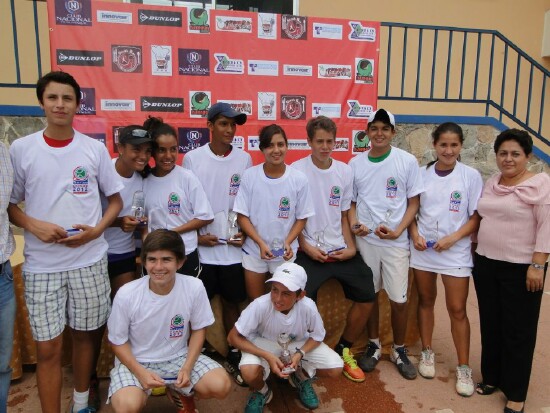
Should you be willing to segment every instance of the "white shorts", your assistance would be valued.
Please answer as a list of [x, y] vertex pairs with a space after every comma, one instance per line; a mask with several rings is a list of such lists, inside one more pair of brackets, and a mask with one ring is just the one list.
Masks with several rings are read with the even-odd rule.
[[[307, 353], [301, 364], [303, 369], [307, 372], [310, 377], [314, 377], [317, 369], [322, 370], [322, 369], [343, 368], [343, 363], [342, 358], [333, 350], [324, 343], [321, 343], [317, 348]], [[270, 373], [270, 367], [266, 360], [250, 353], [242, 352], [242, 355], [239, 367], [243, 365], [260, 365], [264, 368], [263, 378], [265, 382]], [[274, 354], [280, 354], [281, 348], [278, 343], [258, 336], [250, 341], [263, 350], [268, 351]], [[297, 341], [291, 343], [289, 348], [292, 354], [295, 353], [295, 347], [299, 348], [304, 345], [305, 341]]]
[[372, 269], [373, 277], [374, 289], [376, 293], [383, 289], [386, 291], [390, 300], [397, 303], [405, 303], [407, 300], [408, 278], [409, 272], [409, 260], [410, 252], [408, 249], [386, 246], [382, 247], [373, 245], [369, 243], [360, 237], [356, 237], [357, 246], [364, 261]]
[[446, 269], [442, 268], [438, 269], [432, 269], [424, 267], [417, 265], [411, 265], [411, 268], [421, 270], [421, 271], [432, 272], [438, 274], [461, 278], [470, 277], [472, 272], [472, 268], [468, 267], [452, 268]]
[[296, 255], [295, 255], [288, 261], [282, 259], [270, 260], [263, 260], [259, 258], [254, 257], [243, 252], [242, 259], [242, 265], [244, 269], [258, 273], [266, 273], [268, 272], [272, 274], [275, 272], [276, 268], [280, 266], [284, 262], [294, 262]]

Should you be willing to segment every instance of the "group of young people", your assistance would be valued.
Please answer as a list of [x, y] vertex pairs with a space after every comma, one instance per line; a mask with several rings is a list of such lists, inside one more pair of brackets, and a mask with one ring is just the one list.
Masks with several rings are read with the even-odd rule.
[[[255, 167], [247, 153], [231, 145], [237, 129], [247, 118], [224, 102], [212, 105], [206, 118], [212, 142], [185, 154], [182, 166], [177, 165], [178, 143], [175, 128], [152, 116], [141, 125], [130, 125], [119, 131], [117, 159], [111, 160], [104, 145], [75, 131], [72, 126], [80, 98], [79, 84], [66, 72], [50, 72], [37, 82], [37, 97], [48, 121], [46, 129], [15, 141], [10, 148], [13, 175], [2, 172], [2, 237], [10, 240], [6, 209], [12, 223], [25, 229], [25, 295], [37, 349], [37, 383], [43, 412], [60, 412], [62, 331], [67, 323], [73, 336], [74, 392], [69, 412], [86, 413], [100, 409], [94, 370], [106, 324], [116, 361], [111, 376], [108, 398], [116, 412], [141, 412], [152, 389], [164, 386], [180, 412], [195, 412], [193, 394], [224, 399], [231, 389], [230, 373], [237, 384], [249, 386], [252, 391], [244, 410], [248, 413], [261, 412], [273, 395], [266, 382], [271, 371], [297, 388], [300, 402], [311, 410], [320, 404], [311, 382], [316, 375], [339, 376], [361, 383], [380, 361], [382, 348], [379, 336], [378, 293], [384, 288], [390, 301], [393, 336], [390, 358], [405, 379], [416, 379], [417, 373], [404, 345], [407, 322], [409, 270], [412, 266], [419, 295], [418, 316], [422, 346], [418, 373], [427, 379], [436, 376], [432, 343], [437, 274], [441, 273], [458, 361], [456, 391], [466, 397], [476, 390], [469, 365], [470, 327], [465, 307], [473, 264], [470, 235], [477, 233], [481, 218], [477, 211], [483, 185], [479, 172], [459, 162], [464, 137], [460, 126], [446, 122], [432, 132], [436, 160], [421, 169], [414, 156], [390, 144], [396, 132], [395, 117], [383, 108], [371, 114], [365, 126], [371, 148], [346, 164], [331, 157], [336, 141], [336, 124], [324, 115], [309, 120], [306, 128], [311, 154], [289, 166], [285, 162], [288, 143], [284, 129], [275, 124], [261, 128], [258, 145], [266, 160]], [[319, 287], [330, 278], [338, 279], [351, 305], [342, 336], [333, 350], [323, 343], [325, 331], [316, 303]], [[218, 294], [222, 297], [223, 324], [228, 334], [229, 352], [223, 366], [201, 353], [208, 328], [215, 320], [208, 300]], [[533, 264], [544, 267], [550, 249], [546, 226], [537, 220], [541, 236], [533, 241]], [[3, 284], [10, 279], [9, 259], [14, 241], [6, 242], [1, 250]], [[357, 361], [350, 348], [366, 328], [369, 340], [365, 353]], [[479, 394], [490, 394], [501, 385], [496, 374], [487, 379], [482, 365], [484, 380], [477, 388]], [[136, 280], [136, 230], [144, 239], [140, 255], [145, 275]], [[508, 397], [507, 413], [522, 411], [526, 392]], [[541, 218], [550, 208], [550, 197], [537, 200]], [[500, 145], [516, 138], [505, 137], [494, 147], [498, 157]], [[241, 313], [238, 306], [248, 298], [251, 302]], [[541, 293], [543, 282], [529, 287]], [[7, 371], [1, 364], [2, 382]], [[24, 211], [17, 205], [25, 200]]]

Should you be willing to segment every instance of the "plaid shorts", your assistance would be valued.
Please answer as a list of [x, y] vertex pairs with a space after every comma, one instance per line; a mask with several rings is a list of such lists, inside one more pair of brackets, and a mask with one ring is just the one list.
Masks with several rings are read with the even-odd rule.
[[[111, 397], [119, 390], [125, 387], [132, 386], [143, 388], [136, 376], [133, 375], [128, 368], [117, 359], [114, 367], [110, 373], [110, 384], [108, 394], [108, 403]], [[205, 374], [214, 369], [223, 367], [219, 363], [202, 354], [200, 354], [191, 371], [190, 379], [191, 385], [183, 388], [179, 388], [167, 383], [167, 386], [185, 395], [190, 395], [195, 385]], [[140, 364], [147, 369], [157, 374], [163, 379], [176, 378], [185, 361], [187, 353], [167, 361], [161, 362], [144, 362]], [[145, 394], [150, 395], [151, 390], [147, 390]]]
[[107, 256], [90, 266], [67, 271], [51, 273], [37, 273], [23, 272], [25, 284], [25, 297], [28, 310], [33, 338], [37, 341], [47, 341], [59, 336], [63, 331], [66, 324], [75, 330], [84, 331], [89, 331], [97, 329], [106, 323], [111, 309], [110, 292], [110, 286], [107, 268]]

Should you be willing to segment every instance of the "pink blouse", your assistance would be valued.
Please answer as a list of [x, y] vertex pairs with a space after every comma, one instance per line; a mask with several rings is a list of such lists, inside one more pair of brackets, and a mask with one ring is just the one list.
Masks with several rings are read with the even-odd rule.
[[488, 258], [507, 262], [528, 264], [532, 262], [532, 256], [534, 252], [550, 253], [550, 177], [545, 173], [538, 174], [526, 180], [515, 186], [506, 186], [498, 184], [502, 174], [498, 173], [487, 180], [478, 204], [478, 212], [482, 218], [477, 238], [478, 242], [477, 253]]

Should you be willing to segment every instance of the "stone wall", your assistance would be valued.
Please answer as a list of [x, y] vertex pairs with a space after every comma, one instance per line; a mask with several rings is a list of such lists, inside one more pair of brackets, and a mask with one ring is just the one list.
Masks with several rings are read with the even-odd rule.
[[[474, 167], [479, 170], [483, 177], [485, 179], [497, 171], [493, 149], [493, 142], [499, 131], [492, 126], [482, 125], [462, 125], [465, 140], [461, 154], [461, 160], [466, 164]], [[436, 125], [430, 124], [400, 124], [397, 129], [397, 133], [394, 139], [394, 145], [408, 151], [416, 156], [422, 166], [435, 158], [431, 139], [431, 133]], [[8, 145], [16, 139], [34, 132], [45, 127], [45, 118], [37, 117], [0, 117], [0, 140]], [[550, 174], [550, 166], [543, 161], [533, 156], [530, 162], [529, 169], [536, 173], [544, 171]]]

